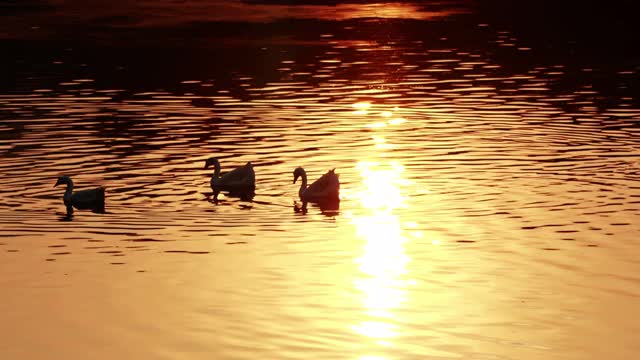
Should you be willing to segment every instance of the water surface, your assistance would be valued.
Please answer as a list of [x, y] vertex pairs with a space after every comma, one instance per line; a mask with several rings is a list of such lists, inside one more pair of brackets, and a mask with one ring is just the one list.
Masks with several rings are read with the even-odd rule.
[[[89, 46], [65, 48], [54, 42], [32, 50], [15, 50], [9, 81], [0, 97], [0, 214], [1, 358], [8, 359], [84, 358], [189, 359], [458, 359], [630, 359], [638, 355], [640, 279], [637, 275], [640, 202], [640, 109], [636, 97], [638, 62], [566, 59], [557, 52], [536, 48], [505, 28], [454, 16], [441, 20], [342, 20], [283, 37], [226, 37], [224, 42], [195, 45], [181, 53], [149, 43], [142, 48]], [[294, 210], [298, 187], [292, 183], [294, 167], [303, 166], [312, 180], [334, 167], [341, 178], [341, 203], [338, 212], [311, 206], [306, 214]], [[222, 196], [218, 205], [210, 202], [209, 171], [203, 169], [207, 157], [219, 156], [223, 172], [252, 161], [258, 184], [253, 202]], [[107, 213], [76, 212], [71, 220], [65, 216], [61, 188], [53, 188], [57, 175], [70, 174], [78, 188], [107, 187]]]

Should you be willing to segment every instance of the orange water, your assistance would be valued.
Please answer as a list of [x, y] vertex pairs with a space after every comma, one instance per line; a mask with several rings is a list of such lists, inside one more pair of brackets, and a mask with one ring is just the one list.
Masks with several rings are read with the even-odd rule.
[[[244, 96], [212, 79], [184, 78], [177, 91], [144, 92], [96, 87], [94, 78], [64, 78], [56, 86], [0, 95], [0, 320], [0, 357], [4, 359], [377, 359], [632, 359], [639, 354], [640, 322], [639, 232], [640, 112], [630, 97], [615, 97], [586, 84], [559, 91], [554, 87], [565, 75], [565, 65], [531, 66], [522, 71], [509, 70], [484, 53], [455, 48], [431, 51], [428, 44], [407, 43], [343, 42], [324, 36], [325, 52], [305, 63], [292, 54], [280, 54], [278, 80], [262, 84], [246, 73], [234, 73], [231, 80]], [[337, 214], [311, 206], [307, 214], [293, 211], [297, 193], [292, 171], [302, 165], [312, 181], [333, 167], [340, 175], [342, 200]], [[210, 170], [202, 170], [206, 157], [219, 156], [224, 171], [251, 161], [255, 166], [257, 186], [253, 202], [222, 196], [219, 205], [208, 201]], [[58, 175], [70, 174], [78, 189], [101, 185], [107, 188], [107, 214], [77, 211], [72, 219], [65, 219], [61, 188], [52, 188]], [[636, 71], [620, 67], [620, 83]]]

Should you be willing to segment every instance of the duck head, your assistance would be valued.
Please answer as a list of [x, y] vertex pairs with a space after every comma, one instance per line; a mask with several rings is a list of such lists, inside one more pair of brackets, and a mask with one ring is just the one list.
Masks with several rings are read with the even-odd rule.
[[62, 176], [58, 177], [56, 184], [53, 186], [55, 187], [59, 185], [65, 184], [68, 185], [73, 184], [70, 177], [65, 175], [66, 176]]
[[210, 167], [210, 166], [214, 166], [214, 168], [219, 168], [220, 166], [219, 161], [217, 158], [213, 157], [206, 160], [204, 169], [206, 169]]
[[295, 184], [298, 178], [301, 177], [305, 177], [306, 175], [305, 170], [301, 167], [297, 167], [294, 171], [293, 173], [294, 177], [293, 183]]

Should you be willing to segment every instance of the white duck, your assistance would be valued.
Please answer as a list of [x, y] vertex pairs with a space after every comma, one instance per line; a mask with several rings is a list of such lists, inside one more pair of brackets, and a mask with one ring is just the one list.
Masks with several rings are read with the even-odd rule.
[[340, 189], [339, 175], [335, 173], [335, 169], [330, 170], [310, 185], [307, 188], [307, 176], [305, 170], [301, 167], [299, 167], [294, 170], [294, 179], [293, 183], [295, 184], [298, 178], [301, 177], [301, 185], [299, 191], [299, 195], [300, 199], [303, 203], [303, 209], [306, 209], [307, 203], [311, 202], [323, 204], [337, 204], [339, 201], [339, 187]]
[[86, 209], [90, 209], [96, 212], [104, 212], [105, 202], [105, 191], [103, 187], [101, 187], [73, 192], [74, 185], [73, 182], [69, 176], [59, 176], [54, 187], [63, 184], [67, 185], [66, 190], [63, 197], [64, 203], [66, 206], [68, 215], [72, 215], [74, 207], [81, 210]]
[[232, 195], [238, 195], [242, 197], [252, 197], [255, 190], [255, 174], [253, 166], [250, 162], [220, 176], [221, 170], [219, 160], [213, 157], [206, 160], [205, 169], [209, 168], [212, 164], [214, 167], [214, 172], [212, 176], [210, 184], [212, 189], [214, 192], [214, 200], [217, 200], [217, 197], [220, 191], [228, 191]]

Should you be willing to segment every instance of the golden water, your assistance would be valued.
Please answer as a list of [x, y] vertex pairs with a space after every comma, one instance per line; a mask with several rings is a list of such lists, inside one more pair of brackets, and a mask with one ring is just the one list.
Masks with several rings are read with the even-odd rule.
[[[295, 54], [280, 54], [279, 80], [261, 84], [248, 74], [233, 74], [234, 90], [209, 79], [184, 78], [179, 91], [132, 92], [128, 89], [97, 88], [94, 79], [62, 78], [55, 87], [1, 95], [0, 154], [0, 354], [3, 359], [359, 359], [631, 359], [640, 352], [639, 208], [640, 192], [639, 110], [628, 96], [597, 104], [602, 94], [588, 84], [565, 91], [551, 90], [565, 74], [564, 65], [535, 66], [513, 73], [481, 53], [451, 49], [429, 51], [429, 45], [338, 41], [323, 37], [328, 50], [309, 62], [300, 62]], [[292, 171], [302, 165], [312, 180], [333, 167], [340, 174], [342, 199], [338, 213], [311, 206], [306, 214], [293, 211], [297, 193]], [[210, 171], [202, 168], [209, 156], [220, 157], [223, 172], [250, 161], [256, 166], [257, 190], [252, 202], [222, 196], [219, 205], [208, 201]], [[101, 185], [107, 188], [107, 214], [77, 211], [72, 219], [65, 219], [61, 188], [52, 188], [59, 174], [71, 175], [78, 189]], [[635, 71], [620, 69], [620, 82]]]

